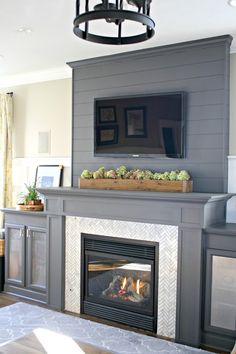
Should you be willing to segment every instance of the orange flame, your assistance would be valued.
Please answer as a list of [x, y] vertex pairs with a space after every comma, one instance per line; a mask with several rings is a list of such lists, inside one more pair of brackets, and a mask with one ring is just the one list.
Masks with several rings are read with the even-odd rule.
[[122, 284], [121, 289], [124, 289], [127, 283], [127, 279], [126, 276], [123, 280]]
[[137, 295], [138, 294], [140, 294], [140, 279], [137, 279], [136, 288]]

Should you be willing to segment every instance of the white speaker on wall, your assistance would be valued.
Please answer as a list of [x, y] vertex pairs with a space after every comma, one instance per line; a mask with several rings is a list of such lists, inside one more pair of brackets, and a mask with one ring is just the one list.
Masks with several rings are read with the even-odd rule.
[[50, 154], [51, 150], [51, 132], [49, 131], [45, 131], [47, 132], [38, 132], [38, 153]]

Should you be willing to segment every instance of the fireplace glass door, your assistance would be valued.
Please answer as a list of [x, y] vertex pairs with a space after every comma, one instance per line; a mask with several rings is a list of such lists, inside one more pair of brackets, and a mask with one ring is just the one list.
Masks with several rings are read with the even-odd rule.
[[157, 300], [157, 295], [158, 244], [136, 241], [128, 241], [125, 239], [114, 240], [114, 238], [82, 234], [82, 272], [83, 286], [82, 291], [81, 302], [82, 313], [89, 314], [145, 329], [154, 330], [156, 326]]
[[121, 256], [113, 255], [112, 257], [105, 254], [101, 255], [97, 255], [89, 252], [86, 254], [87, 274], [87, 296], [102, 304], [106, 303], [116, 307], [133, 310], [143, 313], [152, 313], [153, 305], [153, 300], [152, 296], [153, 292], [153, 281], [152, 277], [153, 271], [153, 261], [145, 262], [144, 260]]

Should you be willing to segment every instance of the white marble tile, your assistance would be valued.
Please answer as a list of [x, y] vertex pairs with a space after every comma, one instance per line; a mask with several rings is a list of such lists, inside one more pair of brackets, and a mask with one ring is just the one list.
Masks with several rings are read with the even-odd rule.
[[66, 276], [65, 299], [65, 306], [66, 310], [76, 313], [80, 313], [80, 277], [81, 233], [85, 233], [137, 240], [142, 240], [154, 242], [159, 242], [159, 264], [158, 287], [158, 295], [157, 334], [163, 336], [175, 339], [176, 306], [177, 282], [177, 263], [178, 241], [178, 226], [152, 224], [90, 218], [72, 217], [66, 217]]

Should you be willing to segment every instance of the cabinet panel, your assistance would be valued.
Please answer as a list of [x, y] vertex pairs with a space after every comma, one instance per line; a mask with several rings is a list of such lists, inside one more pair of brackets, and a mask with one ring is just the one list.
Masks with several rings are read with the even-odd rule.
[[211, 310], [210, 325], [235, 331], [236, 329], [236, 258], [227, 257], [212, 255], [212, 275], [211, 298]]
[[25, 230], [24, 226], [20, 225], [10, 225], [6, 225], [6, 229], [6, 269], [6, 281], [15, 284], [24, 286], [25, 272], [24, 273], [25, 265], [25, 238], [24, 234]]
[[33, 288], [42, 291], [46, 291], [47, 275], [47, 266], [46, 268], [47, 260], [47, 252], [46, 233], [45, 229], [33, 228], [28, 227], [26, 232], [27, 238], [27, 287]]
[[236, 324], [236, 252], [221, 250], [208, 249], [207, 252], [206, 277], [206, 286], [205, 309], [205, 330], [223, 335], [231, 336], [235, 336]]

